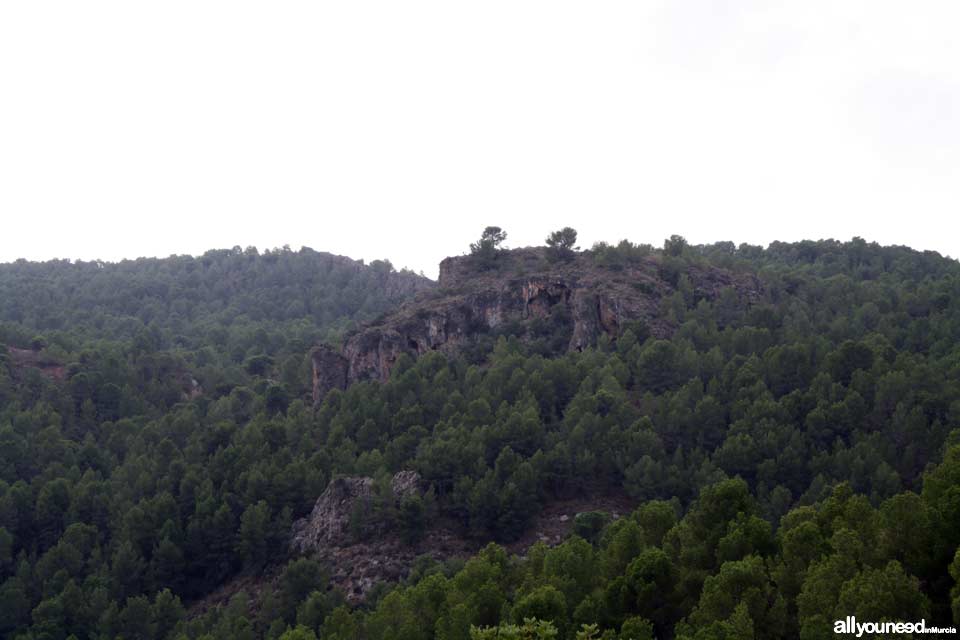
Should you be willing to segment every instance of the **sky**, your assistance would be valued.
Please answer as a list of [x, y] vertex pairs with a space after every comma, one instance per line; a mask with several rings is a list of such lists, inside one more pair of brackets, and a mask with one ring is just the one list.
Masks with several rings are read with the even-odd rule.
[[725, 240], [765, 245], [774, 240], [861, 238], [960, 256], [956, 219], [960, 188], [960, 4], [954, 0], [908, 3], [883, 0], [545, 1], [228, 1], [32, 0], [0, 2], [0, 260], [65, 258], [102, 260], [201, 253], [212, 248], [302, 246], [368, 260], [384, 258], [434, 277], [442, 257], [463, 253], [487, 224], [508, 230], [507, 246], [537, 245], [555, 228], [574, 226], [584, 249], [599, 240], [659, 244], [673, 233], [697, 244]]

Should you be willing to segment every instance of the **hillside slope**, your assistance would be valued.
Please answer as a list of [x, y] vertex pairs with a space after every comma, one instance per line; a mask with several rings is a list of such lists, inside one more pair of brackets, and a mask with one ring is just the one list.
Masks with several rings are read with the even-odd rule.
[[[186, 309], [204, 301], [160, 290], [154, 302], [168, 309], [150, 318], [102, 314], [71, 299], [37, 295], [17, 305], [23, 321], [0, 324], [11, 350], [0, 350], [0, 636], [95, 638], [277, 638], [298, 624], [305, 638], [470, 638], [470, 627], [546, 619], [567, 639], [580, 624], [597, 624], [606, 638], [825, 637], [837, 616], [948, 622], [959, 609], [960, 508], [960, 265], [941, 256], [858, 241], [692, 246], [671, 238], [662, 250], [636, 245], [598, 246], [563, 264], [542, 262], [538, 249], [504, 253], [480, 270], [466, 257], [446, 262], [442, 283], [344, 335], [342, 346], [400, 341], [385, 366], [310, 400], [310, 346], [326, 337], [315, 320], [245, 301], [244, 279], [233, 283], [233, 295], [210, 302], [211, 315]], [[338, 548], [327, 533], [291, 552], [291, 537], [333, 512]], [[251, 257], [224, 255], [224, 266], [255, 272], [300, 259]], [[459, 326], [458, 308], [501, 296]], [[391, 479], [419, 477], [414, 494], [392, 492]], [[349, 505], [336, 490], [346, 483], [364, 488]], [[401, 588], [375, 584], [379, 577], [407, 580]], [[413, 557], [420, 552], [454, 559], [441, 563]], [[18, 266], [18, 278], [45, 268]], [[250, 585], [250, 598], [229, 586]]]
[[306, 248], [296, 252], [287, 249], [267, 250], [262, 255], [255, 249], [210, 250], [200, 257], [180, 256], [126, 260], [117, 263], [54, 261], [40, 263], [21, 261], [0, 265], [0, 322], [37, 333], [65, 332], [83, 339], [132, 339], [145, 326], [152, 327], [159, 338], [195, 347], [211, 341], [204, 329], [241, 322], [307, 323], [319, 329], [340, 328], [352, 321], [371, 318], [435, 286], [432, 281], [408, 271], [395, 271], [388, 261], [376, 261], [370, 264]]
[[[670, 316], [665, 301], [679, 290], [679, 278], [671, 282], [660, 258], [649, 255], [616, 269], [603, 268], [591, 254], [573, 255], [569, 261], [550, 262], [541, 247], [500, 252], [493, 267], [484, 266], [474, 255], [446, 259], [441, 263], [438, 290], [348, 334], [338, 351], [322, 344], [313, 354], [314, 401], [318, 403], [331, 388], [343, 389], [355, 382], [368, 379], [385, 381], [401, 354], [417, 357], [433, 350], [455, 355], [470, 350], [483, 356], [485, 337], [511, 334], [530, 342], [540, 340], [540, 351], [546, 356], [593, 347], [602, 334], [614, 339], [631, 326], [657, 338], [668, 338], [676, 328], [677, 319]], [[753, 274], [735, 272], [705, 264], [691, 264], [685, 269], [683, 287], [694, 302], [715, 300], [726, 294], [727, 304], [746, 309], [761, 296], [761, 284]]]

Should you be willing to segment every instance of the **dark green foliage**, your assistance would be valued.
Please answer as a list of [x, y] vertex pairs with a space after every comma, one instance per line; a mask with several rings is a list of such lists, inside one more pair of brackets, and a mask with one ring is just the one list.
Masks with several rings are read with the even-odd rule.
[[561, 622], [566, 618], [566, 602], [562, 593], [552, 586], [548, 585], [538, 588], [519, 599], [513, 609], [514, 622], [521, 623], [526, 619], [533, 618], [549, 621], [554, 623]]
[[683, 236], [677, 235], [672, 235], [671, 237], [665, 240], [663, 250], [665, 255], [671, 257], [680, 257], [686, 252], [689, 246], [688, 242]]
[[599, 242], [594, 244], [590, 251], [596, 265], [614, 270], [621, 270], [630, 265], [638, 263], [655, 252], [651, 245], [635, 245], [627, 240], [623, 240], [615, 246], [604, 242]]
[[[380, 279], [393, 274], [386, 263], [361, 269], [305, 252], [214, 252], [203, 257], [109, 264], [21, 263], [0, 267], [0, 340], [63, 368], [56, 374], [18, 364], [23, 352], [0, 351], [0, 637], [278, 638], [286, 632], [321, 638], [469, 638], [471, 626], [523, 625], [528, 615], [546, 619], [567, 638], [596, 623], [596, 637], [822, 637], [843, 614], [950, 622], [959, 606], [960, 486], [960, 271], [955, 262], [901, 248], [827, 241], [754, 247], [669, 245], [665, 253], [628, 244], [594, 248], [594, 259], [608, 269], [654, 262], [678, 288], [658, 301], [673, 333], [655, 322], [627, 324], [593, 349], [567, 354], [573, 321], [559, 305], [539, 321], [484, 334], [463, 358], [436, 353], [397, 362], [390, 380], [332, 392], [314, 412], [304, 400], [310, 378], [306, 354], [312, 342], [389, 305]], [[586, 512], [573, 520], [578, 536], [553, 549], [533, 547], [522, 562], [494, 546], [458, 566], [420, 571], [398, 589], [383, 588], [367, 610], [344, 607], [317, 563], [285, 557], [290, 529], [336, 474], [374, 476], [377, 491], [356, 515], [358, 538], [393, 536], [421, 543], [437, 520], [476, 540], [511, 542], [527, 534], [542, 505], [608, 492], [643, 504], [617, 520]], [[184, 610], [237, 577], [271, 571], [277, 584], [188, 620]], [[749, 302], [722, 282], [708, 294], [693, 289], [689, 272], [718, 265], [759, 282]], [[392, 473], [417, 469], [429, 492], [396, 503], [385, 494]]]
[[577, 238], [577, 231], [569, 226], [562, 229], [551, 233], [546, 240], [547, 249], [546, 254], [549, 261], [553, 262], [568, 261], [572, 259], [579, 247], [576, 246]]
[[289, 621], [294, 620], [297, 608], [313, 591], [325, 589], [327, 580], [322, 568], [317, 562], [306, 558], [301, 558], [290, 563], [281, 576], [279, 590], [281, 610], [285, 619]]
[[596, 542], [603, 528], [610, 518], [607, 513], [593, 511], [591, 512], [584, 512], [575, 515], [573, 532], [591, 543]]
[[417, 542], [423, 537], [427, 524], [426, 520], [427, 516], [423, 500], [418, 496], [410, 496], [401, 501], [399, 506], [398, 519], [398, 523], [402, 539], [409, 544]]
[[[780, 522], [780, 534], [774, 539], [761, 532], [762, 550], [716, 563], [702, 557], [703, 539], [687, 533], [740, 529], [755, 500], [738, 481], [725, 481], [702, 488], [695, 507], [676, 521], [668, 504], [647, 502], [627, 517], [609, 523], [594, 546], [575, 536], [552, 550], [537, 544], [523, 557], [507, 557], [497, 547], [489, 547], [449, 578], [437, 573], [422, 576], [393, 592], [369, 613], [358, 612], [349, 620], [371, 640], [392, 638], [403, 625], [419, 622], [407, 630], [414, 638], [534, 638], [534, 628], [557, 629], [560, 638], [783, 638], [832, 636], [834, 620], [855, 614], [859, 620], [938, 620], [943, 626], [951, 623], [949, 607], [936, 609], [916, 578], [891, 557], [903, 550], [896, 544], [884, 550], [875, 543], [894, 533], [895, 523], [884, 524], [879, 515], [899, 502], [918, 500], [926, 507], [926, 497], [907, 492], [885, 501], [878, 510], [842, 484], [823, 500], [791, 510]], [[667, 532], [648, 537], [636, 522], [665, 524], [673, 520]], [[700, 585], [691, 595], [690, 584]], [[936, 485], [936, 471], [929, 480]]]
[[[179, 348], [223, 350], [253, 357], [286, 351], [281, 343], [295, 341], [303, 351], [329, 329], [383, 312], [402, 300], [396, 293], [422, 288], [429, 283], [409, 272], [394, 272], [388, 262], [374, 261], [368, 268], [354, 261], [305, 248], [296, 253], [286, 248], [258, 253], [254, 250], [235, 249], [209, 251], [201, 257], [178, 256], [162, 259], [143, 258], [116, 263], [53, 261], [42, 263], [19, 262], [0, 266], [0, 323], [8, 322], [6, 342], [27, 348], [69, 348], [84, 339], [133, 340], [135, 347], [144, 350]], [[251, 367], [269, 366], [269, 362], [250, 360]]]
[[489, 226], [484, 229], [479, 240], [470, 245], [471, 254], [476, 257], [480, 264], [484, 268], [489, 268], [493, 266], [501, 245], [507, 239], [507, 232], [496, 226]]

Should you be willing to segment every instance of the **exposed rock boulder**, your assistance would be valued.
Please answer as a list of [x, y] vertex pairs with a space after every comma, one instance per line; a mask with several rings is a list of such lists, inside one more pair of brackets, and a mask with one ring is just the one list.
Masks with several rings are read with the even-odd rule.
[[422, 488], [422, 480], [420, 475], [416, 471], [408, 470], [398, 472], [394, 475], [391, 481], [391, 488], [395, 497], [399, 499], [408, 496], [421, 494]]
[[[676, 329], [663, 311], [662, 300], [677, 290], [662, 274], [660, 258], [655, 255], [616, 270], [597, 266], [589, 255], [579, 254], [572, 262], [548, 263], [541, 247], [503, 252], [495, 269], [484, 269], [470, 256], [445, 259], [440, 266], [439, 289], [346, 337], [340, 350], [322, 344], [313, 351], [313, 402], [320, 403], [329, 390], [365, 380], [386, 381], [394, 365], [403, 353], [416, 357], [433, 350], [454, 353], [481, 335], [514, 323], [530, 326], [534, 321], [556, 317], [567, 323], [567, 350], [582, 350], [595, 345], [601, 334], [616, 339], [630, 322], [641, 320], [655, 337], [667, 337]], [[760, 297], [760, 281], [752, 275], [693, 265], [685, 271], [695, 299], [714, 300], [726, 289], [732, 290], [740, 304], [748, 305]]]
[[41, 375], [58, 382], [63, 382], [67, 376], [66, 367], [60, 362], [50, 356], [45, 351], [24, 349], [8, 346], [4, 349], [8, 355], [14, 374], [19, 375], [31, 369], [39, 371]]
[[[323, 548], [345, 546], [351, 543], [349, 533], [350, 519], [356, 505], [374, 497], [374, 479], [367, 477], [339, 477], [333, 479], [318, 499], [310, 515], [294, 523], [291, 538], [291, 549], [296, 552], [305, 553]], [[415, 471], [401, 471], [392, 478], [390, 486], [397, 501], [406, 496], [418, 494], [421, 490], [421, 478]]]
[[[350, 528], [351, 517], [357, 507], [363, 508], [365, 501], [373, 500], [376, 487], [373, 479], [368, 477], [340, 477], [332, 480], [317, 501], [310, 515], [294, 523], [290, 544], [292, 552], [312, 554], [331, 568], [331, 582], [346, 595], [348, 601], [355, 604], [363, 601], [370, 589], [379, 582], [399, 580], [406, 576], [418, 556], [427, 555], [439, 560], [455, 556], [466, 556], [475, 550], [471, 544], [446, 529], [434, 527], [423, 540], [412, 544], [404, 543], [396, 533], [386, 529], [383, 534], [361, 542], [352, 540]], [[421, 477], [414, 471], [401, 471], [393, 476], [390, 485], [396, 503], [405, 497], [420, 494], [423, 490]]]

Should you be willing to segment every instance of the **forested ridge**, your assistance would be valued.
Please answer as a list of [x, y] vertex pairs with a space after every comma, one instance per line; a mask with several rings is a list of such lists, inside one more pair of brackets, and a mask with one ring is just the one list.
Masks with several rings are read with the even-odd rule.
[[[9, 638], [444, 638], [827, 638], [837, 618], [960, 623], [960, 264], [937, 255], [860, 241], [692, 246], [675, 236], [660, 249], [624, 242], [583, 251], [594, 269], [614, 273], [639, 260], [654, 260], [675, 291], [659, 302], [673, 334], [657, 339], [641, 321], [581, 352], [566, 352], [563, 318], [548, 317], [524, 329], [506, 324], [462, 353], [400, 358], [387, 383], [364, 382], [331, 392], [314, 408], [308, 396], [307, 350], [431, 286], [382, 262], [348, 267], [308, 251], [230, 251], [114, 265], [54, 263], [0, 265], [0, 341], [18, 350], [0, 353], [0, 634]], [[362, 607], [348, 607], [317, 559], [287, 555], [291, 523], [306, 514], [332, 477], [363, 474], [383, 485], [395, 471], [418, 471], [429, 490], [398, 505], [379, 500], [352, 523], [357, 538], [385, 530], [415, 541], [436, 521], [455, 522], [465, 537], [492, 544], [470, 560], [422, 561], [401, 585], [384, 584]], [[560, 498], [625, 493], [640, 506], [624, 518], [593, 511], [576, 516], [573, 537], [553, 548], [535, 544], [520, 558], [497, 546], [520, 538], [542, 506]], [[684, 272], [704, 265], [758, 277], [763, 294], [750, 305], [698, 296]], [[227, 606], [188, 616], [187, 607], [236, 576], [255, 576], [269, 569], [280, 576], [256, 593], [238, 593]], [[481, 269], [496, 274], [499, 239], [495, 232], [473, 249]], [[557, 232], [548, 259], [568, 260], [577, 236]], [[23, 359], [26, 351], [63, 369], [55, 376]]]
[[[36, 331], [50, 334], [70, 346], [83, 340], [104, 339], [147, 340], [153, 348], [178, 348], [194, 350], [207, 346], [229, 349], [231, 357], [252, 347], [248, 344], [224, 344], [240, 332], [273, 331], [286, 340], [298, 340], [309, 346], [312, 342], [382, 313], [433, 284], [426, 278], [405, 270], [397, 272], [387, 259], [369, 263], [304, 248], [295, 252], [286, 247], [260, 253], [255, 247], [237, 248], [212, 250], [199, 257], [142, 258], [114, 263], [56, 260], [38, 263], [23, 260], [0, 266], [0, 320], [14, 339]], [[281, 338], [260, 346], [269, 352]]]

